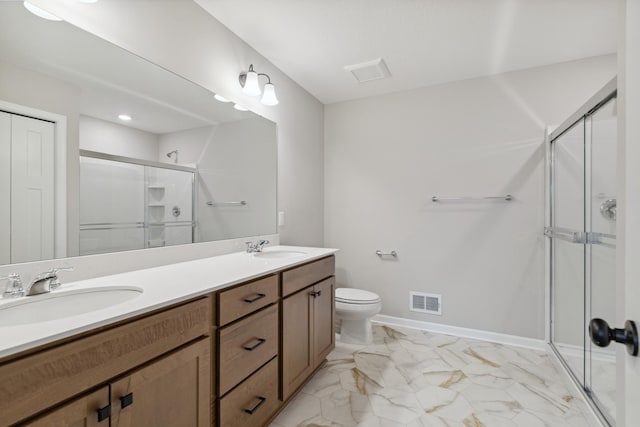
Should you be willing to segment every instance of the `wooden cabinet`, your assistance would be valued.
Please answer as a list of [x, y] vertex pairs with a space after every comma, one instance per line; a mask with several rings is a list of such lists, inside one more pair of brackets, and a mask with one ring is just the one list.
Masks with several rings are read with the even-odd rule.
[[25, 427], [105, 427], [109, 426], [109, 420], [107, 416], [99, 422], [98, 411], [109, 406], [109, 387], [105, 386], [94, 392], [73, 400], [69, 403], [64, 405], [45, 415], [25, 424]]
[[[84, 393], [152, 360], [209, 334], [211, 326], [211, 304], [208, 297], [190, 302], [71, 341], [59, 345], [55, 344], [39, 352], [0, 364], [0, 425], [11, 425], [55, 406], [61, 402]], [[211, 384], [211, 378], [201, 380]]]
[[220, 371], [218, 376], [219, 384], [219, 395], [223, 395], [233, 387], [254, 372], [264, 364], [277, 355], [278, 351], [278, 329], [279, 325], [278, 306], [272, 305], [236, 323], [220, 329], [220, 353], [219, 357]]
[[150, 364], [111, 384], [111, 427], [190, 426], [206, 427], [211, 425], [211, 388], [209, 379], [211, 375], [210, 344], [208, 339], [203, 339]]
[[286, 401], [299, 388], [304, 384], [309, 377], [320, 365], [335, 345], [334, 330], [334, 280], [333, 276], [326, 278], [320, 282], [302, 287], [300, 280], [301, 276], [310, 276], [307, 272], [313, 272], [311, 280], [334, 273], [331, 267], [327, 269], [327, 265], [333, 266], [333, 256], [329, 261], [325, 259], [298, 268], [306, 274], [296, 272], [289, 277], [295, 277], [295, 282], [292, 286], [286, 279], [286, 271], [283, 275], [283, 289], [301, 289], [283, 299], [282, 304], [282, 351], [281, 355], [282, 363], [282, 399]]
[[211, 402], [210, 373], [210, 348], [208, 339], [204, 339], [174, 352], [96, 391], [80, 397], [26, 424], [31, 427], [73, 426], [84, 427], [117, 427], [188, 426], [207, 427], [211, 425]]
[[264, 426], [280, 406], [281, 402], [278, 398], [278, 358], [272, 360], [220, 400], [220, 426], [227, 427]]
[[308, 381], [334, 347], [334, 257], [330, 256], [141, 316], [36, 349], [22, 355], [0, 360], [0, 426], [20, 424], [35, 427], [126, 427], [167, 426], [230, 427], [267, 425], [288, 400]]

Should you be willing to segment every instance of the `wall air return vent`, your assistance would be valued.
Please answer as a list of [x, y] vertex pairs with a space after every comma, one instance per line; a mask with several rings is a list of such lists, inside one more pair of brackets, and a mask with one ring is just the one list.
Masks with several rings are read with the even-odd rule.
[[374, 60], [365, 62], [358, 64], [345, 66], [344, 70], [351, 72], [359, 83], [382, 79], [390, 76], [389, 70], [382, 58], [379, 58]]
[[425, 313], [429, 314], [442, 315], [442, 296], [440, 295], [415, 292], [411, 291], [410, 294], [410, 311]]

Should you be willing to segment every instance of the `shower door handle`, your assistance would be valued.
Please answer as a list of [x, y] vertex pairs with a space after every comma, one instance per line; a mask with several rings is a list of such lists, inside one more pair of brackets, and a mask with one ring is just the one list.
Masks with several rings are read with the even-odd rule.
[[612, 341], [619, 343], [625, 344], [628, 353], [633, 356], [637, 356], [638, 354], [639, 341], [637, 327], [634, 321], [626, 320], [624, 329], [610, 328], [607, 322], [602, 319], [594, 318], [589, 322], [589, 334], [592, 342], [599, 347], [607, 347], [610, 343]]

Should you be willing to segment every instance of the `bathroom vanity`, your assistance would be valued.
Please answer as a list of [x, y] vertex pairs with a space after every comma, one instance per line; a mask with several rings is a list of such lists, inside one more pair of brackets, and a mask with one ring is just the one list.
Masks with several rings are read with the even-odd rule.
[[334, 250], [329, 249], [276, 247], [267, 249], [262, 255], [237, 253], [69, 284], [54, 293], [83, 289], [87, 290], [110, 283], [128, 283], [144, 290], [136, 298], [98, 311], [39, 323], [23, 323], [0, 327], [0, 425], [49, 426], [53, 425], [120, 426], [265, 426], [313, 375], [334, 347]]

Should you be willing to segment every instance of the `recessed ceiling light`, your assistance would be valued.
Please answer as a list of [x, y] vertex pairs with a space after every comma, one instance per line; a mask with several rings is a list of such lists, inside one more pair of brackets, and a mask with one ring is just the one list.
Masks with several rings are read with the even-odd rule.
[[117, 116], [119, 117], [118, 118], [123, 121], [131, 121], [132, 119], [133, 118], [129, 115], [125, 114], [121, 114]]
[[231, 102], [231, 101], [224, 97], [218, 94], [215, 94], [214, 97], [217, 100], [221, 102], [226, 103]]
[[238, 104], [234, 104], [234, 108], [239, 111], [248, 111], [248, 108], [247, 108], [243, 106]]
[[51, 13], [27, 1], [23, 2], [25, 8], [37, 16], [44, 19], [54, 21], [62, 21], [62, 19]]

